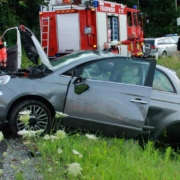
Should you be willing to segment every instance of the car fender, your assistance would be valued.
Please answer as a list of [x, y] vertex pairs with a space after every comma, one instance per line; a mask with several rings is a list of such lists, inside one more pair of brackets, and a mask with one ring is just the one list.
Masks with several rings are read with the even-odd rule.
[[151, 134], [151, 136], [150, 136], [152, 140], [156, 140], [166, 128], [174, 124], [180, 124], [180, 112], [176, 112], [172, 114], [171, 114], [160, 120], [156, 126]]
[[45, 96], [43, 94], [39, 95], [41, 94], [36, 95], [38, 94], [22, 93], [24, 94], [18, 95], [11, 100], [8, 104], [8, 106], [6, 106], [6, 111], [5, 116], [7, 121], [8, 120], [7, 118], [9, 114], [9, 113], [12, 109], [17, 103], [26, 99], [40, 99], [38, 100], [45, 102], [46, 104], [47, 102], [49, 106], [52, 106], [49, 108], [55, 112], [55, 108], [56, 108], [52, 102]]

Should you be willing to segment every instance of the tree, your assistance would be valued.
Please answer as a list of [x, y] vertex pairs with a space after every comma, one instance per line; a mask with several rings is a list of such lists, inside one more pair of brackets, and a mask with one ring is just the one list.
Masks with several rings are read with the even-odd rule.
[[164, 34], [173, 33], [180, 33], [180, 28], [178, 27], [177, 26], [177, 17], [179, 17], [180, 15], [180, 8], [178, 7], [176, 11], [176, 6], [174, 1], [166, 0], [160, 1], [162, 0], [150, 0], [144, 1], [146, 0], [141, 0], [140, 3], [140, 7], [142, 11], [147, 13], [148, 14], [150, 19], [150, 23], [145, 28], [145, 36], [148, 37], [154, 37], [163, 36]]

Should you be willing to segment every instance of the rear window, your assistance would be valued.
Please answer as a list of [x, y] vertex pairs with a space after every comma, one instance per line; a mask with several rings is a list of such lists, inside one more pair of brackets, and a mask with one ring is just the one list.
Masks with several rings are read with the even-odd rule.
[[154, 46], [154, 40], [145, 40], [145, 43], [147, 43], [151, 45], [152, 46]]

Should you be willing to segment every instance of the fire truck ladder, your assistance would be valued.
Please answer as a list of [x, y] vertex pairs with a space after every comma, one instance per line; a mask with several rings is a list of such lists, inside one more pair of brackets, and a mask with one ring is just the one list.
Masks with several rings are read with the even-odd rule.
[[41, 44], [43, 47], [48, 57], [49, 55], [49, 40], [50, 32], [49, 34], [50, 28], [50, 17], [45, 17], [47, 18], [42, 18], [42, 22], [41, 35]]

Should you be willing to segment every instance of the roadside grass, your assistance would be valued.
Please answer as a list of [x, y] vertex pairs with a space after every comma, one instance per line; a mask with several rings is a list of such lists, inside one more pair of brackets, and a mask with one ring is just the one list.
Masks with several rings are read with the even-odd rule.
[[[176, 151], [176, 153], [169, 147], [163, 151], [155, 148], [154, 143], [150, 141], [142, 147], [139, 145], [138, 141], [121, 139], [119, 138], [99, 137], [95, 140], [95, 136], [77, 133], [73, 134], [66, 134], [62, 139], [56, 135], [47, 135], [43, 137], [35, 138], [25, 138], [24, 142], [34, 153], [38, 152], [41, 154], [35, 157], [37, 161], [37, 171], [42, 174], [44, 180], [109, 180], [161, 180], [159, 179], [167, 180], [180, 179], [180, 156]], [[23, 179], [23, 170], [16, 173], [17, 180]], [[62, 135], [64, 131], [58, 131]]]
[[178, 77], [180, 78], [180, 55], [177, 53], [172, 56], [170, 57], [161, 58], [157, 60], [157, 64], [158, 64], [171, 69], [175, 71], [176, 71]]

